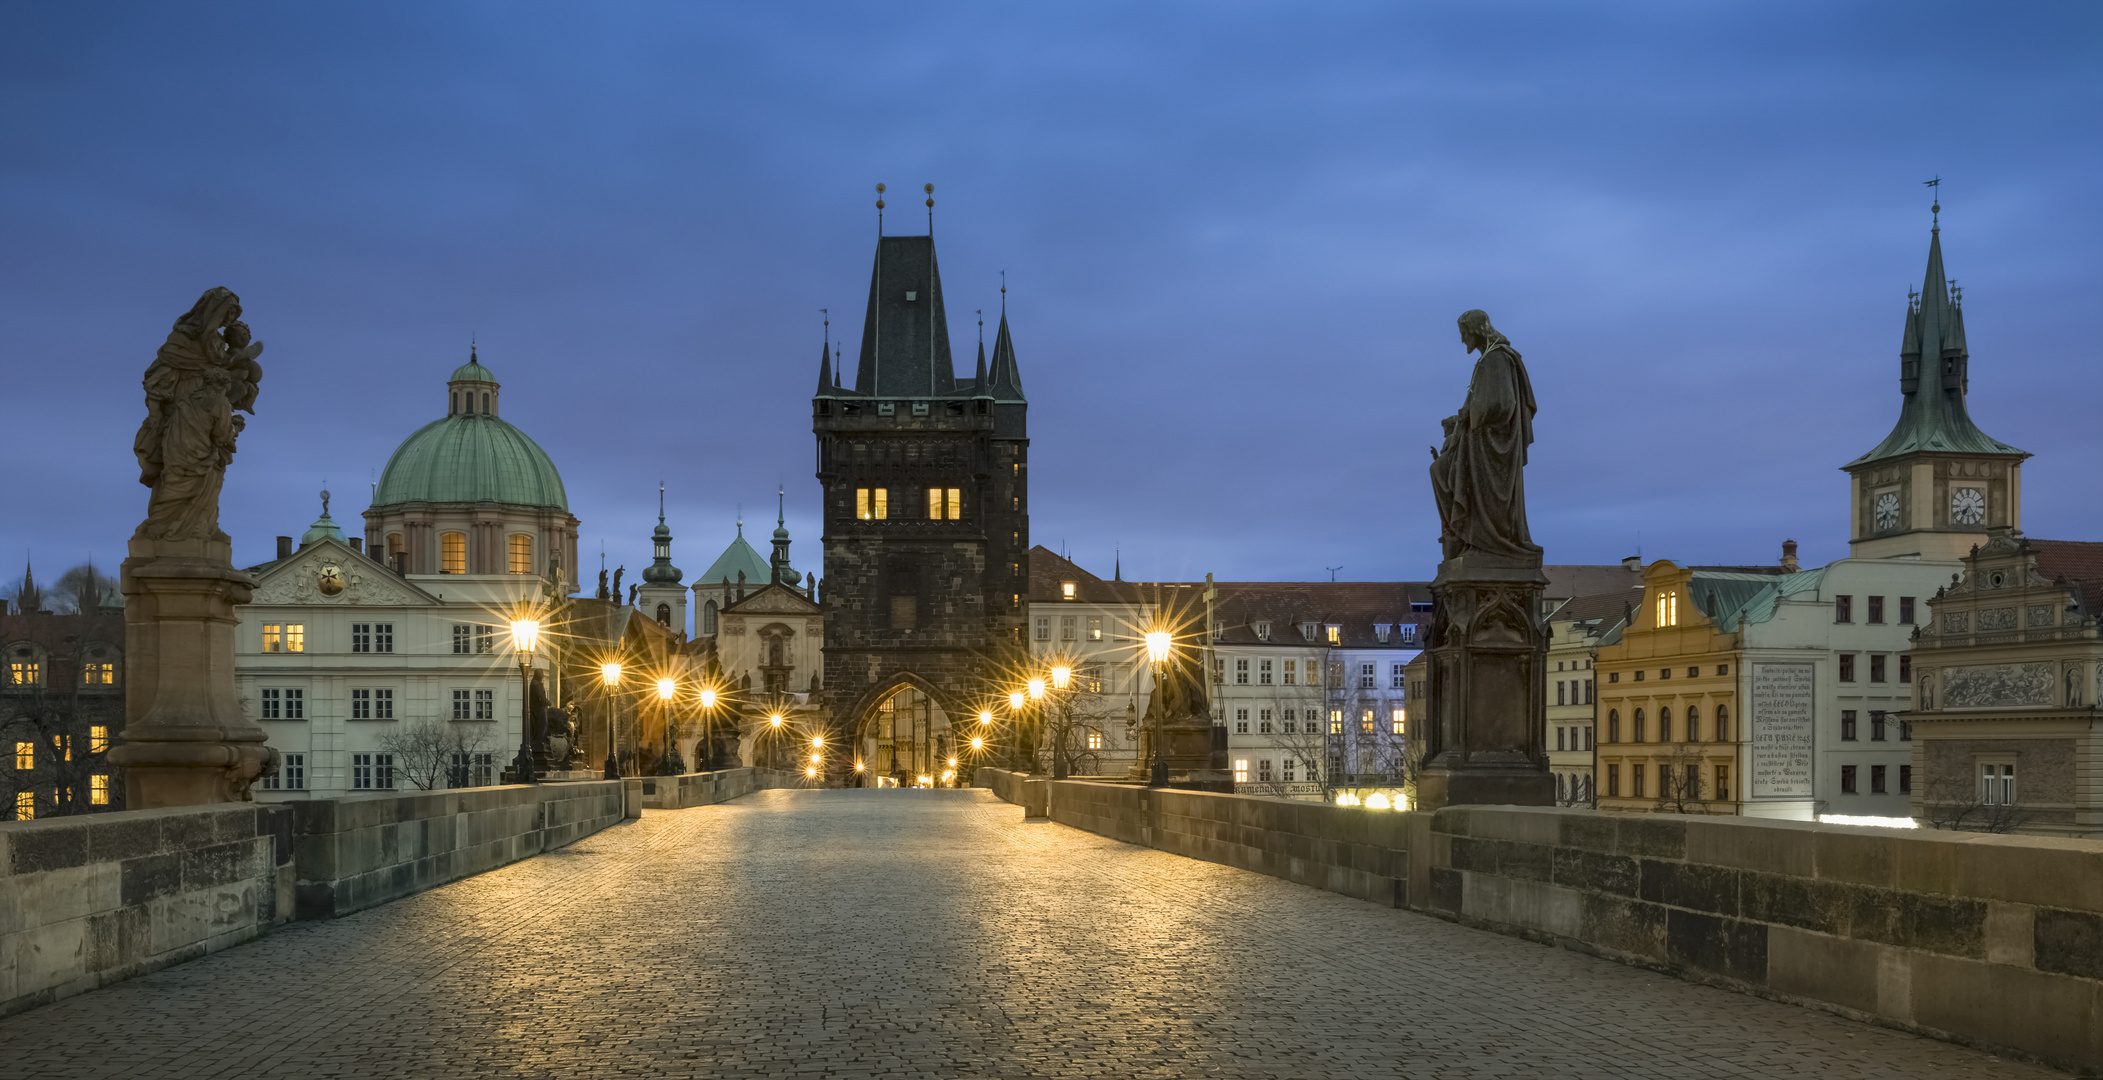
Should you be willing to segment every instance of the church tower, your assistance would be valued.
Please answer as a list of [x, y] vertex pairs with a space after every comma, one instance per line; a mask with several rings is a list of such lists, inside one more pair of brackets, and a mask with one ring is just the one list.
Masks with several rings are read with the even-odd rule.
[[941, 746], [944, 719], [961, 726], [988, 700], [1004, 667], [1022, 655], [1027, 579], [1028, 528], [1026, 403], [1003, 304], [990, 373], [981, 342], [979, 366], [971, 377], [956, 377], [931, 224], [928, 236], [879, 235], [856, 374], [850, 388], [822, 354], [812, 413], [823, 499], [823, 594], [827, 704], [835, 731], [859, 743], [877, 714], [904, 716], [893, 695], [920, 710], [917, 730], [899, 719], [896, 738]]
[[642, 571], [643, 582], [638, 590], [637, 605], [640, 611], [681, 635], [686, 634], [687, 590], [681, 583], [682, 572], [671, 562], [671, 547], [672, 535], [665, 521], [664, 504], [664, 488], [660, 484], [660, 511], [658, 523], [653, 531], [653, 563]]
[[1902, 409], [1895, 428], [1877, 447], [1843, 467], [1851, 479], [1851, 556], [1859, 558], [1916, 558], [1954, 563], [1984, 539], [1990, 526], [2020, 527], [2020, 465], [2030, 454], [1986, 436], [1967, 414], [1968, 360], [1960, 290], [1946, 279], [1940, 246], [1938, 200], [1923, 289], [1909, 298], [1900, 353]]

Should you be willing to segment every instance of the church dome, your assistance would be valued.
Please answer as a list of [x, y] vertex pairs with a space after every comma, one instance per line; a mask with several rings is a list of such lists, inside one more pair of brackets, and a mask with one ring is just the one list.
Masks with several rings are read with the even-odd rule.
[[497, 415], [496, 378], [473, 356], [449, 378], [449, 415], [414, 432], [394, 452], [379, 479], [373, 502], [375, 507], [411, 502], [450, 503], [495, 503], [568, 510], [564, 485], [551, 459], [530, 437]]

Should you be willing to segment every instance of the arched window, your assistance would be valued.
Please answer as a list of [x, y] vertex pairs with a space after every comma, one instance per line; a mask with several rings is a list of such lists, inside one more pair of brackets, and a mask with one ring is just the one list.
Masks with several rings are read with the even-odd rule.
[[662, 625], [669, 626], [670, 619], [672, 615], [672, 611], [670, 605], [666, 603], [658, 603], [656, 610], [656, 620]]
[[455, 532], [446, 532], [441, 534], [441, 563], [440, 572], [444, 574], [463, 574], [467, 573], [466, 538], [465, 533]]
[[533, 572], [532, 548], [533, 544], [531, 535], [526, 533], [513, 533], [508, 536], [508, 571], [513, 574], [527, 574]]
[[1641, 743], [1645, 741], [1645, 714], [1643, 708], [1638, 708], [1633, 711], [1632, 717], [1633, 729], [1633, 735], [1632, 742]]
[[712, 598], [706, 602], [702, 611], [702, 622], [701, 633], [705, 635], [713, 635], [717, 633], [717, 604]]
[[386, 537], [386, 565], [389, 569], [406, 570], [403, 559], [405, 547], [402, 533], [389, 533]]
[[456, 414], [460, 411], [460, 395], [456, 390], [451, 396], [451, 413]]
[[1610, 709], [1608, 717], [1607, 738], [1607, 743], [1619, 743], [1621, 731], [1620, 726], [1621, 721], [1617, 710]]
[[1716, 740], [1720, 742], [1730, 741], [1727, 706], [1718, 705], [1715, 711], [1714, 726]]
[[1698, 706], [1688, 706], [1686, 713], [1686, 737], [1689, 742], [1701, 742]]
[[489, 414], [491, 410], [490, 395], [485, 391], [481, 397], [481, 410], [484, 415]]
[[1672, 742], [1672, 715], [1669, 707], [1661, 707], [1659, 713], [1659, 742]]

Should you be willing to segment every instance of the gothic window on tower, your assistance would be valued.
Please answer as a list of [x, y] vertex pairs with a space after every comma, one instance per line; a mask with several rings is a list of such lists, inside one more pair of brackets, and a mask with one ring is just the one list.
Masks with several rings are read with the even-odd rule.
[[660, 603], [656, 609], [656, 620], [662, 625], [669, 626], [671, 615], [671, 608], [668, 604]]
[[944, 488], [947, 514], [948, 520], [961, 520], [961, 494], [959, 488]]
[[857, 488], [857, 517], [862, 520], [888, 520], [888, 492], [886, 488]]
[[705, 635], [714, 635], [717, 631], [717, 604], [712, 598], [705, 603], [702, 612], [702, 626], [701, 633]]
[[515, 533], [508, 536], [508, 572], [514, 574], [527, 574], [532, 572], [532, 538], [530, 534]]
[[466, 535], [458, 532], [446, 532], [441, 534], [441, 574], [466, 574]]

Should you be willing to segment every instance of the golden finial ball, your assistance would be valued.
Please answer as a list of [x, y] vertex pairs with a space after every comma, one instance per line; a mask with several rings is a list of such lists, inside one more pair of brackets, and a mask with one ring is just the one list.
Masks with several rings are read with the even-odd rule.
[[878, 183], [876, 186], [877, 193], [881, 195], [886, 191], [886, 186], [882, 183]]
[[925, 193], [931, 195], [934, 187], [930, 182], [924, 186]]
[[885, 209], [885, 204], [884, 200], [880, 199], [876, 201], [876, 208], [880, 210]]

